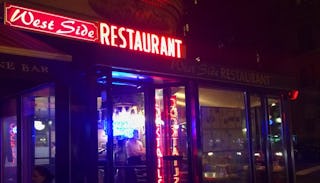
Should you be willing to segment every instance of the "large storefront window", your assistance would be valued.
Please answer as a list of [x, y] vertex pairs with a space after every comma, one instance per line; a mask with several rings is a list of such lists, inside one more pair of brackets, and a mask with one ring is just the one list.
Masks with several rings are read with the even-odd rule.
[[[55, 139], [55, 101], [54, 86], [46, 86], [35, 90], [22, 96], [22, 110], [21, 121], [24, 132], [22, 135], [22, 149], [26, 149], [23, 151], [30, 153], [31, 158], [30, 161], [31, 166], [35, 166], [37, 165], [45, 167], [50, 170], [53, 175], [55, 171]], [[29, 163], [29, 157], [22, 156], [22, 160]], [[25, 145], [27, 144], [32, 145], [31, 149]]]
[[244, 105], [244, 94], [240, 92], [203, 88], [199, 88], [200, 118], [201, 137], [203, 182], [221, 181], [226, 182], [242, 182], [244, 183], [249, 182], [249, 168], [248, 163], [249, 161], [247, 133]]
[[286, 162], [285, 160], [286, 154], [284, 146], [285, 140], [284, 142], [283, 129], [282, 114], [281, 107], [281, 103], [280, 99], [274, 98], [268, 98], [267, 102], [268, 110], [268, 136], [270, 152], [270, 164], [271, 178], [271, 182], [286, 182], [287, 180]]
[[2, 172], [1, 173], [1, 178], [0, 182], [7, 183], [16, 183], [17, 181], [18, 170], [17, 167], [17, 157], [18, 159], [17, 150], [17, 128], [16, 105], [16, 100], [12, 99], [1, 103], [1, 108], [0, 106], [1, 112], [0, 116], [1, 132], [1, 168]]
[[27, 182], [31, 182], [33, 166], [38, 165], [46, 167], [53, 175], [55, 172], [55, 109], [55, 102], [54, 87], [51, 85], [33, 89], [29, 92], [23, 92], [25, 93], [0, 102], [1, 146], [1, 182], [6, 183]]

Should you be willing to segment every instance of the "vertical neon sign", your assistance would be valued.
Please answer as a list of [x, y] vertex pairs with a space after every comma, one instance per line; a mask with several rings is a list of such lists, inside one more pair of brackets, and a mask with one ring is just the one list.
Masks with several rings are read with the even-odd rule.
[[[174, 156], [179, 156], [178, 145], [178, 128], [179, 130], [178, 120], [177, 101], [176, 96], [171, 96], [170, 101], [170, 119], [172, 134], [171, 133], [172, 145], [172, 150], [171, 155]], [[176, 159], [174, 160], [173, 161], [173, 167], [174, 171], [173, 176], [173, 181], [174, 183], [178, 183], [180, 181], [179, 172], [179, 167], [178, 160]]]
[[157, 183], [163, 183], [163, 161], [162, 144], [162, 135], [161, 130], [162, 132], [161, 124], [162, 126], [163, 122], [161, 119], [161, 113], [160, 106], [158, 105], [155, 106], [156, 110], [156, 145], [157, 163]]
[[10, 123], [9, 128], [10, 140], [10, 144], [12, 151], [13, 164], [11, 165], [15, 166], [16, 164], [15, 165], [17, 157], [16, 150], [16, 141], [17, 125], [16, 127], [15, 123]]

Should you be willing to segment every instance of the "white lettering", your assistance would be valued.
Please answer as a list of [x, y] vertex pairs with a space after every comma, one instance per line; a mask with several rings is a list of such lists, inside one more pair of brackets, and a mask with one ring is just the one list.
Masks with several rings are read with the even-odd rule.
[[150, 33], [146, 33], [144, 32], [142, 33], [142, 37], [143, 41], [142, 39], [143, 45], [143, 51], [149, 53], [151, 50], [151, 40]]
[[118, 45], [116, 43], [116, 39], [119, 37], [115, 34], [115, 30], [117, 30], [117, 27], [112, 25], [111, 26], [111, 46], [113, 46], [117, 47]]
[[170, 38], [166, 39], [169, 41], [167, 41], [168, 51], [168, 55], [166, 56], [170, 56], [175, 57], [175, 39]]
[[181, 58], [181, 47], [182, 41], [180, 40], [175, 39], [175, 42], [177, 46], [176, 47], [177, 58]]
[[158, 54], [159, 54], [159, 48], [158, 50], [159, 43], [159, 39], [157, 35], [153, 34], [151, 34], [151, 40], [152, 48], [151, 53]]
[[129, 34], [129, 49], [132, 50], [133, 48], [133, 36], [134, 30], [130, 29], [126, 29], [126, 32], [130, 33]]
[[62, 21], [61, 26], [66, 30], [59, 29], [55, 32], [58, 34], [67, 34], [71, 33], [75, 31], [75, 29], [73, 25], [73, 24], [76, 22], [72, 20], [68, 20], [63, 22]]
[[53, 30], [54, 26], [54, 22], [52, 19], [48, 24], [48, 21], [42, 21], [39, 19], [35, 19], [32, 13], [33, 12], [24, 11], [20, 13], [20, 11], [19, 9], [15, 10], [9, 21], [13, 23], [16, 21], [20, 19], [23, 24], [28, 26], [31, 25], [36, 28], [46, 29], [47, 27], [49, 30]]
[[161, 39], [160, 45], [161, 43], [160, 50], [160, 54], [162, 55], [166, 55], [167, 57], [167, 49], [166, 40], [164, 36], [162, 36]]
[[[32, 13], [30, 12], [25, 11], [23, 12], [19, 15], [18, 15], [20, 12], [21, 11], [17, 9], [13, 14], [11, 18], [10, 19], [11, 22], [14, 22], [18, 20], [19, 19], [21, 19], [22, 23], [26, 25], [31, 25], [34, 19], [34, 17]], [[29, 19], [29, 22], [26, 21], [26, 14], [28, 13], [30, 21]]]
[[140, 31], [136, 31], [135, 36], [134, 50], [137, 50], [142, 51], [142, 43], [141, 38]]
[[103, 44], [110, 45], [109, 39], [110, 31], [109, 26], [105, 23], [100, 23], [100, 43]]
[[120, 38], [122, 42], [123, 43], [118, 46], [121, 48], [126, 48], [127, 47], [127, 43], [126, 39], [123, 34], [123, 31], [125, 31], [125, 28], [124, 27], [120, 27], [118, 30], [119, 38]]

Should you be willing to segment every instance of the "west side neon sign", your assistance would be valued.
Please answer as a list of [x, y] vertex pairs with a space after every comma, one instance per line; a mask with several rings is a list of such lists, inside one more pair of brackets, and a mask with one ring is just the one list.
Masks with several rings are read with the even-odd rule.
[[7, 3], [5, 5], [5, 17], [4, 22], [5, 24], [13, 27], [60, 36], [98, 43], [104, 45], [142, 52], [176, 58], [182, 58], [182, 40], [133, 29], [102, 22], [93, 22], [80, 20], [54, 14], [14, 5]]

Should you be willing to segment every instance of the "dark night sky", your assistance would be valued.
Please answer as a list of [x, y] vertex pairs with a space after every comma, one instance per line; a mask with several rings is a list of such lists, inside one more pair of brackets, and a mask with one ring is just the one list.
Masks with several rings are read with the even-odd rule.
[[[296, 9], [294, 2], [290, 1], [278, 1], [274, 0], [268, 1], [251, 1], [247, 0], [243, 1], [233, 0], [198, 0], [198, 4], [192, 6], [189, 12], [188, 17], [190, 25], [190, 30], [188, 39], [189, 43], [188, 49], [190, 58], [200, 56], [201, 58], [219, 63], [233, 64], [237, 67], [246, 64], [246, 68], [269, 67], [271, 62], [285, 58], [296, 53], [299, 48], [297, 37], [297, 16], [295, 15]], [[260, 58], [260, 63], [257, 63], [257, 52]]]

